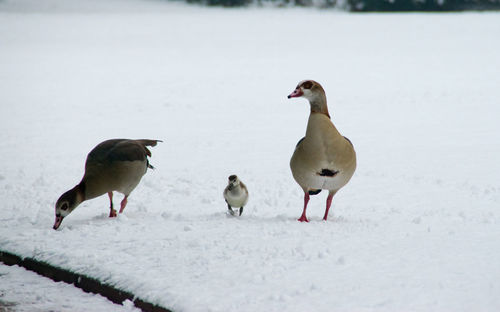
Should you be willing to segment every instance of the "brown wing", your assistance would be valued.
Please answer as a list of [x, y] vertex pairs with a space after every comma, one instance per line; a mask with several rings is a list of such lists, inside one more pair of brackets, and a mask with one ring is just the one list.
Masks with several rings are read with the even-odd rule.
[[98, 145], [88, 154], [86, 167], [90, 163], [100, 163], [102, 164], [117, 161], [142, 161], [146, 160], [147, 156], [151, 156], [151, 153], [146, 146], [155, 146], [161, 140], [146, 140], [148, 139], [141, 140], [119, 139], [113, 139], [102, 142]]

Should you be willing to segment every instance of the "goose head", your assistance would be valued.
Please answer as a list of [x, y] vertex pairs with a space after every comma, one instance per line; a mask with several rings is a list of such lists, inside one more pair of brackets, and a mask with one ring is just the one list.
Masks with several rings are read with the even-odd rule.
[[314, 101], [320, 97], [324, 97], [325, 93], [325, 92], [321, 85], [317, 82], [313, 80], [304, 80], [300, 82], [299, 83], [293, 92], [289, 95], [288, 96], [289, 100], [290, 98], [299, 97], [303, 97], [307, 99], [311, 102], [312, 101]]
[[313, 80], [304, 80], [300, 82], [292, 93], [288, 95], [288, 99], [298, 97], [302, 97], [306, 98], [309, 102], [311, 107], [311, 112], [322, 113], [330, 117], [327, 106], [325, 92], [322, 86], [317, 82]]
[[238, 177], [235, 175], [230, 175], [228, 178], [228, 185], [232, 186], [230, 187], [232, 188], [236, 187], [240, 185], [240, 181]]
[[70, 214], [83, 200], [81, 195], [77, 188], [77, 186], [61, 195], [57, 201], [55, 207], [55, 222], [53, 228], [54, 230], [58, 229], [62, 222], [64, 218]]

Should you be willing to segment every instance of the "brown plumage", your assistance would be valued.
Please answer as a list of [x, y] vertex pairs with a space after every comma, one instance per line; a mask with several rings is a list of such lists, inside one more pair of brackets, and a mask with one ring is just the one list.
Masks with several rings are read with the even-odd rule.
[[327, 105], [325, 91], [318, 82], [311, 80], [306, 80], [299, 83], [296, 88], [287, 98], [304, 97], [309, 100], [311, 110], [306, 131], [306, 135], [297, 145], [290, 161], [291, 170], [294, 178], [304, 191], [304, 206], [302, 215], [298, 220], [307, 222], [306, 212], [309, 196], [317, 194], [323, 189], [329, 191], [324, 218], [326, 221], [333, 197], [339, 189], [346, 185], [353, 175], [356, 168], [356, 154], [352, 143], [346, 138], [341, 135], [331, 121]]
[[88, 155], [85, 165], [85, 173], [80, 183], [70, 190], [64, 193], [58, 200], [55, 207], [55, 211], [56, 219], [53, 228], [57, 229], [60, 225], [63, 219], [68, 215], [82, 202], [102, 195], [108, 193], [110, 200], [110, 217], [116, 217], [116, 211], [113, 207], [113, 191], [117, 191], [125, 195], [121, 203], [120, 213], [122, 213], [127, 203], [127, 198], [139, 183], [142, 177], [146, 172], [148, 168], [154, 168], [149, 164], [148, 157], [152, 155], [147, 146], [155, 146], [161, 140], [152, 140], [144, 139], [140, 140], [118, 139], [111, 139], [98, 144]]

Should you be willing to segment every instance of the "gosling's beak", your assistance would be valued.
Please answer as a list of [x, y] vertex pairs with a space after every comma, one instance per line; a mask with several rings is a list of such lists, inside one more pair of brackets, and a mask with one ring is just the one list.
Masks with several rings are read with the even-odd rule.
[[301, 89], [302, 88], [296, 88], [287, 98], [289, 99], [295, 97], [299, 97], [303, 95], [303, 93]]
[[57, 230], [61, 224], [64, 218], [63, 216], [56, 216], [55, 222], [53, 228], [55, 230]]

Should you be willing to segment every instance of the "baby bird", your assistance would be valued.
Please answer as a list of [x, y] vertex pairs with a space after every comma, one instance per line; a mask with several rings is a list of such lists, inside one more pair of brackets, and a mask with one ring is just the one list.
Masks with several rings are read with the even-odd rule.
[[239, 215], [241, 216], [243, 212], [244, 207], [248, 201], [248, 196], [249, 196], [247, 188], [239, 179], [236, 175], [232, 175], [228, 177], [228, 184], [223, 193], [223, 195], [228, 206], [229, 214], [234, 215], [235, 213], [232, 208], [239, 208]]
[[92, 199], [107, 193], [110, 200], [110, 213], [109, 217], [116, 217], [116, 211], [113, 207], [113, 191], [117, 191], [125, 195], [121, 202], [120, 213], [122, 213], [127, 203], [127, 198], [139, 183], [142, 177], [146, 172], [148, 168], [155, 169], [149, 164], [148, 157], [152, 155], [146, 146], [156, 146], [160, 140], [152, 140], [144, 139], [140, 140], [120, 139], [111, 139], [103, 142], [99, 144], [88, 154], [85, 165], [85, 173], [80, 183], [70, 190], [64, 193], [57, 201], [55, 208], [55, 221], [53, 229], [58, 229], [64, 218], [68, 216], [79, 204], [86, 200]]

